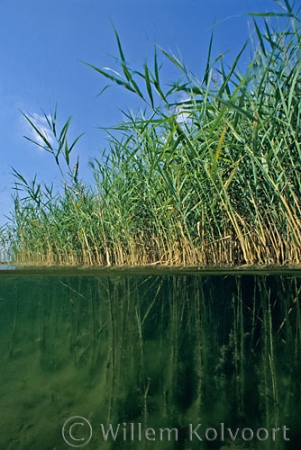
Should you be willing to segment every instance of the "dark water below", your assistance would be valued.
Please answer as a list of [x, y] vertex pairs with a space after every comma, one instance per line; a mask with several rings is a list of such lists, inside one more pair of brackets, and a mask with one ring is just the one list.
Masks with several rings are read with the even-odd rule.
[[99, 449], [222, 449], [299, 449], [301, 440], [301, 314], [300, 308], [301, 272], [256, 273], [206, 272], [178, 270], [169, 271], [85, 270], [10, 270], [7, 266], [0, 274], [0, 450], [55, 450], [72, 448]]

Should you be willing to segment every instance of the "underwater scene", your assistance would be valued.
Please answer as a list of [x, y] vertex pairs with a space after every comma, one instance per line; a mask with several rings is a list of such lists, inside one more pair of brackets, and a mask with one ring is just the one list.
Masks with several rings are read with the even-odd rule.
[[11, 270], [0, 270], [0, 415], [1, 419], [0, 448], [10, 450], [55, 450], [72, 448], [99, 449], [219, 449], [223, 450], [260, 449], [298, 449], [301, 438], [301, 316], [300, 307], [301, 273], [231, 273], [211, 273], [174, 269], [170, 271], [82, 270], [23, 269]]

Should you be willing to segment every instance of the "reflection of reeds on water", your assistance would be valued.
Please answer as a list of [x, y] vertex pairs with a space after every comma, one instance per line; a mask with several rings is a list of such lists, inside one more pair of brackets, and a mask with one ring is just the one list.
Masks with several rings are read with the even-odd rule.
[[[289, 356], [289, 361], [283, 361], [283, 355], [295, 353], [300, 347], [300, 316], [298, 295], [299, 283], [283, 279], [270, 281], [269, 277], [245, 277], [224, 279], [220, 287], [210, 279], [171, 277], [152, 280], [151, 292], [155, 292], [154, 298], [143, 295], [148, 283], [125, 287], [127, 301], [118, 304], [118, 313], [115, 309], [115, 334], [119, 336], [116, 350], [120, 365], [124, 355], [122, 367], [112, 389], [114, 393], [116, 410], [115, 420], [142, 422], [145, 427], [172, 426], [182, 431], [185, 441], [185, 428], [188, 423], [200, 421], [209, 427], [222, 422], [241, 428], [251, 425], [269, 429], [288, 422], [291, 418], [289, 405], [291, 401], [288, 386], [298, 391], [298, 379], [293, 377], [300, 368], [300, 360]], [[284, 448], [285, 443], [280, 439], [276, 442], [261, 443], [263, 448]], [[131, 370], [127, 372], [126, 365], [131, 362]], [[127, 333], [128, 326], [131, 332]]]
[[[140, 423], [145, 427], [176, 427], [179, 432], [179, 442], [156, 444], [158, 449], [175, 448], [190, 449], [199, 448], [195, 442], [188, 442], [187, 427], [189, 423], [202, 423], [204, 427], [218, 428], [220, 422], [234, 429], [248, 427], [269, 429], [284, 425], [291, 429], [291, 447], [280, 438], [275, 442], [250, 442], [255, 448], [274, 449], [293, 448], [297, 436], [301, 409], [298, 403], [300, 396], [301, 340], [300, 301], [301, 284], [299, 278], [280, 276], [145, 276], [129, 277], [121, 276], [40, 278], [8, 280], [0, 295], [11, 300], [1, 303], [2, 356], [6, 362], [7, 371], [23, 366], [11, 380], [16, 396], [14, 408], [20, 411], [12, 425], [17, 428], [21, 415], [29, 420], [43, 420], [34, 416], [36, 408], [45, 411], [45, 421], [58, 410], [63, 418], [78, 414], [85, 416], [92, 422], [105, 424]], [[116, 442], [106, 442], [104, 448], [145, 448], [146, 442], [124, 442], [120, 435]], [[52, 437], [53, 447], [60, 445], [55, 433]], [[5, 406], [8, 385], [2, 385]], [[29, 430], [27, 440], [34, 439]], [[203, 448], [212, 448], [209, 444], [203, 443]], [[231, 444], [229, 437], [225, 445]]]

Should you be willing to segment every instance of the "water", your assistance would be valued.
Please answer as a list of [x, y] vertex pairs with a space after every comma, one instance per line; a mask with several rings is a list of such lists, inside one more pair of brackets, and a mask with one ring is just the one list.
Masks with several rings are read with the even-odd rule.
[[0, 271], [0, 415], [1, 419], [0, 448], [10, 450], [53, 450], [83, 447], [88, 450], [103, 449], [271, 449], [298, 449], [301, 437], [300, 373], [301, 365], [301, 318], [300, 307], [301, 273], [199, 272], [195, 270], [127, 270], [13, 269]]

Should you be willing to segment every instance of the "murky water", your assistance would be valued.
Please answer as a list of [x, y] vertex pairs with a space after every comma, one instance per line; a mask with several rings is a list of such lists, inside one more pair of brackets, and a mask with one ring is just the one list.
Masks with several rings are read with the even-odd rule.
[[5, 269], [0, 272], [0, 448], [10, 450], [53, 450], [83, 447], [90, 450], [103, 449], [265, 449], [298, 449], [301, 441], [301, 316], [300, 307], [301, 273], [265, 274], [198, 273], [192, 271], [132, 272], [117, 270], [97, 271], [43, 270], [21, 271]]

